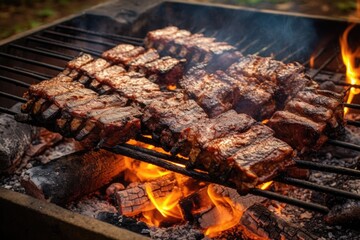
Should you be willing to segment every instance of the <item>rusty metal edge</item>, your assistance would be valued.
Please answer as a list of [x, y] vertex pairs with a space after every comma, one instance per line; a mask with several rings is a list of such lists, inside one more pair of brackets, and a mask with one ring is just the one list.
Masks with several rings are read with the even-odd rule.
[[148, 238], [124, 229], [119, 228], [104, 222], [72, 212], [56, 205], [19, 193], [8, 190], [4, 188], [0, 188], [0, 233], [3, 239], [37, 239], [35, 240], [48, 239], [56, 240], [58, 239], [97, 240], [115, 240], [119, 239], [126, 240], [142, 240]]
[[356, 23], [360, 23], [360, 19], [351, 18], [343, 16], [327, 16], [312, 14], [301, 13], [288, 11], [283, 11], [267, 9], [262, 9], [251, 7], [234, 5], [219, 3], [199, 2], [195, 0], [165, 0], [164, 3], [168, 2], [169, 3], [181, 3], [186, 4], [207, 6], [218, 7], [227, 9], [242, 10], [250, 12], [259, 13], [264, 13], [276, 15], [280, 15], [298, 17], [313, 19], [326, 20], [330, 21]]

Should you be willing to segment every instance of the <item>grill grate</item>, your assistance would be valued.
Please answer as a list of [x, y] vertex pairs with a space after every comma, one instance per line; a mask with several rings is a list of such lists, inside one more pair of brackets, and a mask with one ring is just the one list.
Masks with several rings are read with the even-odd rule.
[[[308, 74], [320, 82], [328, 80], [339, 86], [353, 87], [360, 88], [360, 85], [352, 85], [345, 82], [344, 67], [339, 59], [338, 35], [334, 34], [328, 39], [327, 44], [314, 54], [314, 59], [318, 66], [314, 69], [309, 69], [309, 62], [310, 56], [306, 45], [298, 45], [307, 37], [306, 33], [299, 39], [288, 44], [283, 48], [278, 48], [284, 41], [270, 40], [267, 36], [265, 42], [255, 30], [243, 35], [235, 33], [224, 37], [224, 31], [219, 31], [216, 26], [208, 26], [202, 21], [196, 26], [187, 23], [175, 24], [176, 16], [181, 17], [186, 8], [179, 14], [175, 14], [170, 20], [156, 24], [150, 21], [153, 17], [147, 16], [150, 26], [145, 25], [137, 31], [139, 23], [134, 23], [131, 29], [120, 31], [123, 35], [115, 34], [109, 30], [105, 31], [101, 30], [95, 31], [78, 24], [80, 17], [48, 28], [32, 35], [7, 44], [0, 47], [0, 83], [3, 89], [0, 93], [0, 112], [11, 114], [16, 114], [8, 108], [17, 102], [26, 102], [20, 95], [32, 84], [53, 77], [64, 68], [65, 63], [82, 52], [99, 57], [102, 52], [120, 43], [139, 45], [143, 43], [143, 36], [148, 30], [172, 24], [177, 25], [182, 25], [190, 31], [200, 33], [229, 42], [235, 46], [244, 54], [253, 54], [263, 56], [271, 55], [276, 59], [286, 62], [297, 60], [308, 68]], [[154, 164], [185, 175], [209, 182], [215, 182], [226, 186], [230, 185], [224, 181], [219, 181], [211, 178], [201, 170], [189, 170], [174, 164], [175, 163], [186, 166], [186, 159], [172, 156], [132, 145], [124, 144], [107, 150]], [[250, 193], [323, 213], [328, 213], [329, 209], [321, 205], [287, 197], [273, 192], [253, 188]], [[306, 181], [280, 176], [276, 181], [331, 194], [359, 200], [360, 195], [337, 189], [318, 185]], [[346, 168], [313, 163], [299, 160], [296, 162], [298, 167], [352, 176], [360, 177], [360, 171]], [[337, 140], [328, 140], [329, 144], [343, 147], [353, 150], [360, 151], [360, 146]], [[360, 104], [344, 104], [344, 106], [354, 109], [360, 109]], [[140, 141], [154, 145], [149, 138], [139, 136]], [[352, 120], [347, 120], [347, 124], [359, 127], [360, 122]], [[335, 61], [336, 68], [332, 67]], [[90, 15], [84, 18], [89, 19]]]

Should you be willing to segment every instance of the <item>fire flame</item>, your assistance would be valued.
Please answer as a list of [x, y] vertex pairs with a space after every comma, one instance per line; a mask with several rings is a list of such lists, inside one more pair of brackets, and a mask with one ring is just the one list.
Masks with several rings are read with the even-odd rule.
[[[175, 186], [167, 196], [163, 197], [157, 197], [150, 183], [145, 184], [145, 190], [147, 195], [154, 207], [153, 210], [142, 212], [142, 216], [141, 220], [150, 225], [159, 227], [165, 223], [171, 222], [172, 223], [176, 222], [178, 223], [184, 220], [183, 214], [180, 207], [179, 202], [183, 198], [188, 196], [203, 187], [205, 185], [192, 186], [191, 189], [185, 186], [185, 182], [190, 178], [175, 173], [175, 178], [176, 182]], [[243, 208], [239, 204], [235, 203], [228, 197], [222, 196], [216, 193], [214, 185], [210, 184], [207, 189], [208, 196], [214, 206], [214, 210], [216, 217], [213, 225], [206, 229], [204, 234], [210, 237], [218, 236], [221, 232], [238, 224], [243, 212]], [[125, 158], [125, 165], [126, 169], [124, 172], [124, 179], [131, 182], [146, 182], [170, 174], [174, 174], [174, 173], [156, 166], [135, 160], [131, 158]], [[165, 153], [162, 149], [157, 147], [132, 140], [127, 143], [134, 145], [143, 147]]]
[[216, 192], [213, 185], [209, 184], [207, 192], [212, 202], [215, 206], [218, 218], [215, 225], [210, 227], [205, 231], [205, 235], [209, 237], [214, 237], [223, 231], [232, 227], [236, 226], [239, 222], [243, 213], [243, 209], [241, 205], [234, 203], [231, 199], [227, 197], [219, 196]]
[[309, 64], [310, 66], [310, 68], [314, 68], [315, 64], [315, 54], [312, 54], [310, 58]]
[[155, 215], [153, 211], [144, 212], [143, 215], [146, 219], [151, 221], [147, 223], [149, 223], [156, 226], [160, 226], [160, 224], [162, 220], [166, 220], [168, 218], [183, 219], [183, 218], [179, 205], [179, 201], [183, 195], [179, 188], [175, 187], [171, 193], [167, 196], [163, 198], [157, 199], [154, 195], [151, 187], [150, 184], [146, 184], [146, 191], [150, 200], [153, 204], [155, 207], [157, 211], [159, 211], [162, 216], [162, 217]]
[[[345, 30], [343, 34], [340, 38], [340, 42], [342, 58], [344, 65], [345, 63], [346, 69], [346, 81], [351, 84], [358, 84], [360, 75], [360, 68], [356, 63], [356, 59], [360, 58], [360, 47], [355, 50], [354, 50], [349, 46], [348, 41], [348, 36], [350, 31], [354, 28], [355, 24], [352, 24]], [[360, 93], [360, 89], [358, 89], [351, 87], [349, 93], [348, 100], [347, 98], [347, 103], [351, 103], [355, 95], [359, 94]], [[344, 111], [345, 115], [348, 111], [348, 108], [344, 108]]]

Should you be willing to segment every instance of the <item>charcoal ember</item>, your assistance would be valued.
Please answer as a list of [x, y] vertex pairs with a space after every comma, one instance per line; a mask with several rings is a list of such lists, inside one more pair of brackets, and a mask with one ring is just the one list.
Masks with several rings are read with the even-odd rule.
[[103, 150], [97, 151], [89, 151], [85, 153], [80, 152], [65, 156], [58, 159], [47, 164], [40, 165], [27, 170], [21, 179], [21, 184], [25, 189], [28, 194], [37, 198], [47, 200], [56, 204], [62, 205], [84, 196], [95, 191], [109, 183], [121, 173], [125, 169], [123, 157]]
[[204, 238], [204, 236], [202, 232], [194, 227], [195, 226], [188, 224], [190, 223], [186, 223], [186, 224], [174, 226], [175, 227], [163, 228], [150, 228], [150, 234], [151, 238], [156, 239], [171, 239], [190, 240], [199, 240]]
[[[9, 173], [14, 171], [19, 163], [20, 164], [22, 157], [31, 145], [32, 141], [36, 138], [39, 129], [31, 126], [27, 124], [21, 123], [16, 121], [13, 116], [6, 114], [1, 114], [0, 117], [0, 172], [5, 172]], [[20, 111], [20, 104], [15, 104], [11, 109], [18, 112]]]
[[330, 212], [325, 216], [325, 221], [330, 224], [333, 225], [344, 225], [347, 227], [352, 227], [356, 229], [357, 229], [360, 224], [360, 201], [350, 200], [346, 200], [345, 203], [337, 205], [331, 208]]
[[124, 228], [133, 232], [135, 232], [143, 235], [150, 236], [150, 231], [148, 227], [144, 222], [138, 221], [136, 219], [124, 216], [125, 215], [119, 215], [118, 213], [108, 212], [103, 212], [105, 211], [97, 213], [96, 218], [97, 219], [108, 223], [121, 228]]
[[245, 229], [245, 233], [248, 237], [257, 239], [258, 238], [264, 238], [277, 240], [286, 239], [302, 240], [303, 239], [318, 239], [318, 237], [309, 232], [303, 228], [300, 228], [289, 223], [280, 217], [271, 212], [267, 208], [260, 204], [255, 204], [247, 209], [244, 213], [240, 221], [243, 225]]
[[156, 199], [160, 199], [166, 196], [174, 190], [174, 188], [177, 188], [174, 174], [169, 174], [146, 183], [139, 184], [134, 183], [129, 185], [126, 189], [119, 191], [115, 192], [116, 199], [119, 211], [123, 215], [130, 216], [134, 216], [139, 214], [144, 211], [147, 211], [155, 209], [155, 207], [151, 201], [146, 191], [146, 184], [153, 189], [153, 194]]
[[[330, 212], [325, 216], [325, 220], [330, 224], [335, 225], [343, 225], [347, 227], [351, 227], [357, 229], [360, 223], [360, 200], [348, 199], [344, 198], [335, 196], [327, 196], [326, 203], [330, 207]], [[336, 179], [336, 187], [341, 189], [345, 189], [356, 194], [360, 194], [360, 179], [353, 179], [350, 177], [341, 176]]]

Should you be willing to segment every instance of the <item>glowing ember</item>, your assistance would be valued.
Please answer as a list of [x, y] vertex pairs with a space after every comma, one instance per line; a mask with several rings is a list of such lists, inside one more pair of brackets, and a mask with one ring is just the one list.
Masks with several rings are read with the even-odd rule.
[[214, 237], [218, 235], [223, 231], [235, 226], [239, 223], [243, 212], [243, 207], [238, 204], [234, 203], [230, 198], [217, 195], [214, 189], [213, 185], [210, 184], [207, 191], [210, 198], [216, 208], [218, 218], [216, 220], [216, 225], [210, 227], [206, 230], [205, 234], [209, 237]]
[[168, 85], [167, 88], [168, 90], [172, 91], [176, 90], [177, 86], [176, 88], [176, 85]]
[[266, 182], [257, 186], [257, 188], [264, 190], [268, 189], [271, 185], [273, 182], [274, 181], [268, 181], [270, 182]]
[[264, 119], [262, 122], [262, 124], [267, 124], [269, 121], [269, 119]]
[[[360, 57], [360, 47], [355, 50], [351, 49], [351, 48], [348, 43], [348, 36], [350, 31], [354, 28], [355, 24], [353, 24], [348, 27], [340, 38], [340, 42], [341, 48], [342, 59], [346, 67], [346, 81], [351, 84], [358, 84], [359, 82], [360, 72], [360, 68], [356, 63], [356, 59]], [[360, 93], [360, 89], [358, 89], [351, 87], [349, 93], [349, 97], [348, 95], [347, 103], [351, 103], [355, 95], [359, 94]], [[344, 111], [345, 115], [348, 111], [348, 108], [344, 108]]]

